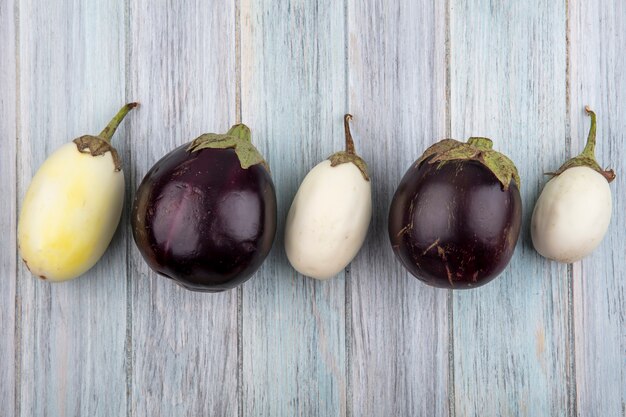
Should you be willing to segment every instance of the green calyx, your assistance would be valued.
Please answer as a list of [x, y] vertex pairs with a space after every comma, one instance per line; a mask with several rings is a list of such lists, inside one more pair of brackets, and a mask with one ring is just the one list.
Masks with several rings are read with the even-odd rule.
[[493, 173], [502, 185], [504, 191], [509, 188], [511, 181], [515, 182], [518, 188], [521, 188], [521, 182], [517, 169], [512, 161], [503, 154], [492, 149], [493, 143], [490, 139], [482, 137], [470, 137], [466, 143], [460, 142], [453, 139], [445, 139], [435, 144], [428, 148], [416, 163], [416, 167], [425, 161], [430, 164], [438, 163], [440, 168], [445, 162], [471, 160], [481, 163]]
[[591, 124], [585, 148], [581, 154], [567, 161], [555, 172], [548, 174], [556, 176], [559, 175], [569, 168], [581, 166], [585, 166], [590, 168], [601, 174], [610, 183], [615, 179], [616, 175], [612, 169], [603, 170], [598, 163], [595, 157], [596, 133], [596, 115], [587, 105], [585, 109], [587, 113], [591, 118]]
[[353, 163], [360, 171], [365, 180], [369, 182], [369, 175], [367, 169], [367, 165], [363, 159], [356, 154], [354, 143], [350, 131], [349, 122], [352, 118], [352, 114], [346, 114], [344, 117], [344, 125], [346, 146], [346, 150], [337, 152], [333, 154], [327, 159], [331, 161], [331, 166], [334, 167], [341, 164], [348, 163]]
[[123, 120], [130, 110], [138, 106], [138, 103], [134, 102], [133, 103], [129, 103], [122, 107], [109, 123], [98, 136], [85, 135], [73, 140], [76, 145], [79, 152], [83, 153], [87, 153], [94, 157], [97, 156], [103, 155], [107, 152], [110, 152], [114, 163], [116, 173], [122, 169], [121, 160], [117, 151], [110, 143], [111, 139], [122, 120]]
[[85, 135], [73, 140], [76, 145], [79, 152], [83, 153], [87, 153], [94, 157], [102, 155], [110, 151], [114, 164], [114, 168], [115, 172], [119, 172], [122, 169], [121, 160], [117, 151], [109, 142], [97, 136]]
[[231, 128], [226, 134], [216, 134], [212, 133], [204, 134], [191, 142], [187, 149], [188, 152], [196, 152], [206, 148], [219, 149], [233, 149], [239, 159], [241, 167], [245, 169], [257, 164], [262, 164], [269, 172], [269, 166], [261, 155], [251, 142], [251, 131], [245, 124], [238, 124], [231, 127]]

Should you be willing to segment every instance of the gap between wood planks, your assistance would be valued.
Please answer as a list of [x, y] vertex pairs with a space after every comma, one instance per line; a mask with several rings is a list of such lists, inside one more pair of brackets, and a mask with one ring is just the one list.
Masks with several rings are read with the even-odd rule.
[[[570, 417], [574, 417], [578, 415], [577, 404], [576, 370], [575, 344], [574, 321], [574, 278], [573, 265], [568, 263], [567, 268], [567, 337], [568, 374], [567, 377], [567, 412]], [[565, 28], [566, 58], [565, 62], [566, 66], [565, 83], [565, 107], [566, 111], [565, 122], [566, 123], [565, 130], [566, 134], [565, 141], [566, 148], [571, 152], [571, 112], [570, 108], [571, 100], [571, 88], [570, 39], [571, 28], [570, 21], [570, 0], [565, 0], [565, 7], [566, 17]]]
[[[14, 7], [15, 69], [15, 80], [16, 84], [15, 95], [15, 129], [16, 135], [15, 142], [15, 213], [16, 225], [18, 220], [19, 194], [19, 186], [21, 178], [21, 172], [19, 168], [20, 153], [19, 140], [21, 136], [21, 94], [20, 71], [21, 60], [20, 49], [20, 16], [19, 1], [15, 1]], [[15, 255], [16, 259], [15, 266], [15, 306], [14, 355], [15, 363], [14, 374], [14, 409], [16, 416], [21, 416], [21, 361], [22, 357], [21, 344], [22, 335], [21, 328], [21, 292], [18, 280], [18, 275], [21, 261], [16, 244], [16, 250]]]
[[[237, 316], [236, 320], [237, 324], [237, 385], [237, 409], [238, 417], [244, 417], [243, 384], [243, 286], [239, 285], [236, 290], [237, 292]], [[242, 123], [241, 84], [241, 0], [234, 0], [235, 20], [234, 28], [235, 32], [235, 113], [236, 123]]]
[[[344, 315], [345, 313], [344, 324], [345, 374], [346, 386], [345, 403], [346, 417], [353, 417], [353, 409], [352, 405], [353, 393], [353, 388], [351, 376], [352, 374], [352, 330], [353, 326], [352, 319], [352, 304], [351, 300], [352, 294], [352, 288], [350, 263], [344, 271]], [[349, 88], [350, 84], [349, 73], [349, 19], [349, 0], [344, 0], [343, 8], [344, 16], [344, 80], [345, 102], [344, 104], [346, 113], [350, 113], [350, 99]]]
[[[445, 133], [447, 138], [452, 138], [452, 128], [451, 107], [452, 103], [451, 86], [451, 29], [450, 25], [451, 13], [451, 0], [446, 0], [445, 9], [445, 112]], [[447, 290], [448, 336], [448, 413], [449, 417], [456, 416], [455, 404], [456, 400], [455, 385], [454, 354], [454, 309], [453, 290]]]
[[[133, 341], [132, 337], [133, 327], [132, 325], [133, 321], [132, 286], [130, 269], [131, 267], [131, 256], [133, 241], [130, 237], [126, 239], [126, 312], [125, 352], [126, 370], [126, 411], [127, 417], [131, 417], [133, 413]], [[132, 91], [132, 81], [130, 75], [131, 57], [132, 48], [131, 39], [130, 4], [130, 0], [125, 0], [124, 5], [124, 33], [125, 39], [124, 43], [125, 47], [125, 103], [135, 100], [131, 97]], [[135, 188], [135, 165], [131, 164], [130, 186], [126, 193], [132, 193]], [[132, 160], [132, 146], [127, 146], [127, 160]], [[126, 133], [131, 141], [133, 129], [129, 126]], [[127, 198], [127, 201], [132, 201], [132, 198]], [[129, 123], [133, 123], [132, 118]]]

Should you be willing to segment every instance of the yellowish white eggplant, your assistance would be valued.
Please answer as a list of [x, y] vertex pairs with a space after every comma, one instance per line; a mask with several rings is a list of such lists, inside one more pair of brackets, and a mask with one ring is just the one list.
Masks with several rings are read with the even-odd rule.
[[615, 179], [614, 170], [602, 170], [595, 158], [596, 130], [596, 114], [587, 107], [585, 109], [592, 119], [586, 146], [581, 154], [562, 165], [543, 189], [536, 203], [531, 220], [531, 233], [533, 244], [538, 253], [547, 258], [564, 263], [576, 262], [588, 255], [599, 245], [607, 231], [611, 219], [612, 199], [609, 183]]
[[346, 150], [335, 153], [326, 160], [318, 164], [306, 175], [295, 196], [288, 214], [285, 232], [285, 247], [287, 256], [292, 266], [303, 275], [322, 280], [335, 276], [349, 264], [359, 251], [365, 239], [371, 218], [371, 184], [366, 164], [356, 153], [349, 126], [351, 115], [347, 114], [344, 119]]
[[115, 130], [126, 115], [138, 103], [129, 103], [122, 108], [102, 132], [97, 136], [82, 136], [62, 146], [46, 159], [33, 178], [24, 198], [18, 224], [18, 244], [20, 255], [33, 274], [48, 281], [64, 281], [78, 277], [94, 266], [107, 249], [120, 220], [124, 197], [124, 176], [119, 155], [110, 142]]

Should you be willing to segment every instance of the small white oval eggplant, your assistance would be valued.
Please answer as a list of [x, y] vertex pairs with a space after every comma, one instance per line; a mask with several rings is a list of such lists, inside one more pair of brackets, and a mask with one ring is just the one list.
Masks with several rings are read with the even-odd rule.
[[349, 120], [353, 117], [347, 113], [344, 118], [346, 141], [346, 150], [336, 153], [317, 165], [306, 175], [295, 196], [288, 214], [285, 232], [285, 247], [287, 256], [292, 266], [303, 275], [322, 280], [328, 279], [336, 275], [348, 265], [359, 251], [365, 239], [371, 218], [371, 185], [365, 162], [356, 154], [349, 127]]
[[33, 178], [24, 199], [18, 224], [18, 246], [20, 254], [31, 273], [45, 280], [54, 282], [70, 280], [83, 274], [97, 263], [109, 245], [120, 220], [124, 197], [124, 177], [119, 156], [110, 140], [119, 124], [125, 116], [138, 103], [129, 103], [122, 108], [103, 131], [97, 136], [82, 136], [62, 146], [46, 159]]
[[533, 244], [538, 253], [547, 258], [564, 263], [576, 262], [588, 255], [600, 244], [609, 226], [612, 208], [612, 198], [609, 183], [616, 178], [613, 170], [602, 170], [595, 158], [596, 130], [596, 114], [587, 107], [585, 109], [591, 117], [591, 125], [586, 146], [581, 154], [562, 165], [543, 189], [536, 203], [531, 220], [531, 233]]

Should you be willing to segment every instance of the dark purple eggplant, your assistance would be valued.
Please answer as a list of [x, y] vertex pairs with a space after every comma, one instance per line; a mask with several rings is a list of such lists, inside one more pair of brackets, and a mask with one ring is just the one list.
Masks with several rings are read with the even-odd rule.
[[153, 270], [186, 288], [194, 291], [217, 292], [233, 288], [249, 279], [261, 265], [272, 247], [276, 229], [277, 206], [274, 186], [267, 165], [250, 140], [250, 130], [243, 124], [233, 126], [226, 134], [206, 134], [166, 155], [151, 168], [141, 183], [136, 194], [132, 214], [132, 228], [135, 241], [143, 257]]
[[446, 139], [430, 147], [407, 171], [397, 189], [391, 203], [388, 228], [392, 247], [396, 255], [409, 272], [422, 281], [436, 287], [456, 289], [474, 288], [489, 282], [502, 272], [512, 257], [520, 232], [522, 206], [519, 189], [520, 179], [514, 164], [504, 155], [492, 150], [492, 141], [486, 138], [470, 138], [467, 143]]

